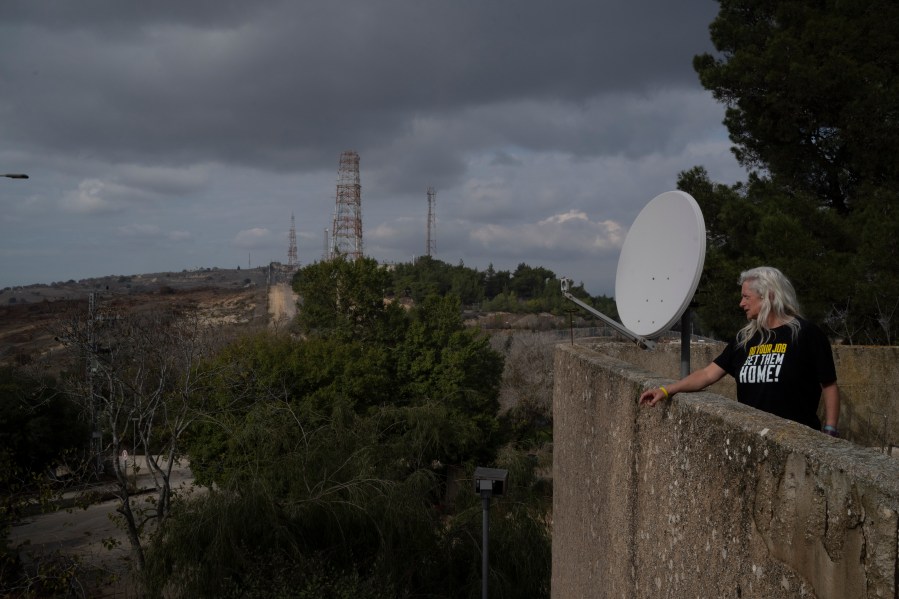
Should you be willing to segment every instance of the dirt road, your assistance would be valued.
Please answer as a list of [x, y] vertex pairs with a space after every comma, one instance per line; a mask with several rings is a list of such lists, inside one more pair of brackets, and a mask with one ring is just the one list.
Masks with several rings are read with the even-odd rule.
[[270, 286], [269, 291], [269, 313], [271, 318], [270, 322], [275, 326], [289, 322], [296, 316], [296, 307], [297, 297], [288, 283], [277, 283]]
[[[85, 566], [99, 569], [117, 578], [114, 583], [102, 588], [90, 588], [86, 594], [93, 597], [128, 597], [135, 596], [133, 583], [130, 579], [131, 555], [130, 546], [124, 531], [115, 521], [118, 499], [89, 505], [86, 509], [78, 508], [66, 509], [28, 517], [13, 524], [10, 533], [10, 544], [21, 551], [21, 557], [26, 564], [43, 560], [57, 552], [76, 558]], [[193, 478], [186, 460], [174, 466], [171, 481], [173, 491], [181, 496], [205, 491], [193, 486]], [[152, 477], [141, 456], [136, 456], [140, 474], [134, 480], [139, 489], [150, 489], [154, 487]], [[153, 497], [152, 493], [132, 495], [133, 506], [144, 504]]]

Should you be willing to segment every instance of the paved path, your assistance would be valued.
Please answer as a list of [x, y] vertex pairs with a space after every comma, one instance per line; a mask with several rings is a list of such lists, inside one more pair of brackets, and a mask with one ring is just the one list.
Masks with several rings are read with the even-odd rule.
[[[116, 525], [112, 518], [118, 515], [116, 511], [119, 501], [115, 499], [92, 504], [85, 509], [73, 508], [28, 517], [13, 525], [10, 535], [12, 547], [21, 546], [27, 562], [29, 558], [36, 559], [57, 551], [65, 555], [76, 557], [84, 563], [124, 577], [130, 569], [130, 545], [123, 530]], [[186, 461], [181, 464], [176, 464], [172, 473], [172, 488], [181, 492], [200, 492], [193, 485], [193, 479]], [[138, 469], [137, 487], [148, 492], [133, 495], [131, 499], [133, 506], [143, 502], [153, 495], [154, 483], [145, 466]], [[144, 463], [142, 455], [136, 457], [139, 466]], [[114, 545], [111, 549], [107, 548], [111, 539]], [[135, 463], [129, 458], [129, 469]], [[119, 588], [114, 592], [122, 594], [123, 589]], [[75, 492], [66, 494], [69, 499]]]

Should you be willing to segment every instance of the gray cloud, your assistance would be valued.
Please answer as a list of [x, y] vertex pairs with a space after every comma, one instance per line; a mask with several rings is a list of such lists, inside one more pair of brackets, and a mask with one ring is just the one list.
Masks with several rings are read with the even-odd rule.
[[[516, 267], [516, 260], [579, 269], [594, 292], [612, 292], [616, 240], [648, 199], [672, 187], [679, 171], [701, 163], [723, 181], [740, 177], [720, 123], [724, 112], [699, 85], [691, 68], [692, 55], [709, 50], [708, 31], [715, 3], [611, 2], [511, 0], [436, 2], [346, 0], [337, 2], [162, 1], [138, 5], [91, 0], [74, 3], [46, 3], [12, 0], [0, 4], [0, 131], [0, 170], [32, 173], [27, 185], [0, 184], [0, 255], [4, 260], [2, 285], [59, 278], [58, 274], [119, 272], [244, 263], [250, 247], [260, 260], [285, 260], [290, 212], [296, 213], [302, 261], [318, 260], [333, 208], [338, 156], [350, 148], [361, 153], [365, 246], [377, 259], [406, 260], [424, 250], [425, 189], [438, 189], [438, 258], [479, 266]], [[136, 256], [132, 249], [140, 231], [176, 241]]]
[[[638, 91], [693, 81], [688, 55], [669, 51], [692, 33], [697, 51], [707, 46], [703, 38], [707, 8], [697, 13], [665, 3], [630, 3], [628, 9], [596, 3], [489, 2], [430, 3], [358, 1], [321, 4], [262, 2], [256, 10], [197, 8], [184, 12], [180, 3], [158, 3], [174, 10], [112, 9], [108, 2], [80, 4], [69, 25], [59, 14], [26, 2], [12, 3], [26, 14], [4, 16], [3, 30], [24, 59], [3, 68], [19, 92], [3, 102], [20, 116], [11, 133], [20, 141], [36, 144], [56, 144], [116, 161], [141, 156], [176, 162], [214, 159], [269, 168], [297, 167], [297, 161], [319, 155], [322, 143], [332, 144], [332, 154], [355, 140], [361, 153], [390, 142], [416, 118], [527, 99], [536, 102], [583, 102], [602, 94]], [[316, 168], [328, 164], [310, 159]], [[349, 131], [354, 139], [340, 140]]]

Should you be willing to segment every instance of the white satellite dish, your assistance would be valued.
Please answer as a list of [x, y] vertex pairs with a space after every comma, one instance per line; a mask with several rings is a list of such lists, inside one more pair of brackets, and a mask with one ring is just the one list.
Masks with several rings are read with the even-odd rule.
[[630, 229], [623, 245], [618, 263], [615, 290], [616, 303], [621, 322], [638, 335], [653, 338], [670, 329], [680, 318], [691, 302], [699, 282], [704, 263], [706, 238], [704, 219], [698, 204], [689, 194], [679, 191], [669, 191], [657, 196], [644, 207]]
[[652, 348], [656, 345], [652, 340], [668, 330], [682, 317], [689, 306], [697, 288], [704, 264], [706, 237], [704, 220], [698, 204], [689, 194], [679, 191], [668, 191], [657, 196], [644, 207], [631, 227], [623, 245], [617, 268], [615, 295], [617, 308], [622, 324], [618, 323], [575, 298], [568, 291], [570, 280], [562, 279], [562, 294], [597, 316], [642, 347]]

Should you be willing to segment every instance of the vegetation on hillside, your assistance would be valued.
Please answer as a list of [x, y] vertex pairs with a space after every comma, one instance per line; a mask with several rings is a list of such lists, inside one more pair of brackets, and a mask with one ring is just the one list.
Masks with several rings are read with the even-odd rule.
[[[415, 262], [398, 264], [392, 268], [392, 277], [385, 288], [386, 292], [397, 297], [407, 297], [416, 302], [421, 302], [429, 295], [442, 295], [451, 294], [460, 298], [463, 306], [485, 312], [538, 313], [545, 312], [560, 316], [576, 306], [562, 296], [560, 281], [551, 270], [520, 263], [514, 271], [496, 271], [491, 264], [484, 272], [461, 265], [453, 266], [434, 258], [422, 257]], [[584, 289], [583, 283], [571, 284], [570, 293], [594, 307], [607, 316], [618, 318], [614, 299], [604, 295], [592, 296]]]
[[210, 487], [207, 494], [188, 502], [168, 521], [148, 551], [147, 581], [151, 592], [183, 596], [269, 596], [273, 589], [295, 589], [298, 596], [427, 597], [476, 597], [480, 593], [480, 501], [472, 489], [471, 473], [477, 465], [506, 467], [511, 473], [508, 494], [493, 502], [491, 586], [497, 596], [547, 596], [549, 583], [548, 485], [535, 475], [536, 462], [528, 456], [527, 430], [502, 424], [498, 400], [504, 362], [483, 334], [462, 324], [459, 297], [430, 294], [409, 311], [383, 298], [392, 276], [372, 260], [322, 262], [302, 268], [294, 281], [303, 303], [298, 320], [301, 336], [268, 331], [238, 340], [208, 364], [214, 376], [205, 393], [212, 403], [201, 423], [192, 430], [188, 450], [197, 481]]
[[[88, 441], [87, 428], [81, 419], [78, 407], [56, 390], [56, 381], [35, 375], [24, 368], [0, 367], [0, 595], [17, 590], [25, 578], [17, 549], [10, 546], [9, 537], [10, 528], [24, 514], [24, 510], [36, 503], [40, 505], [53, 499], [59, 486], [56, 482], [57, 468], [66, 466], [67, 457], [77, 458], [82, 455]], [[55, 564], [51, 572], [45, 567], [42, 581], [33, 587], [53, 592], [58, 581], [50, 579], [56, 575], [69, 573], [60, 571]]]

